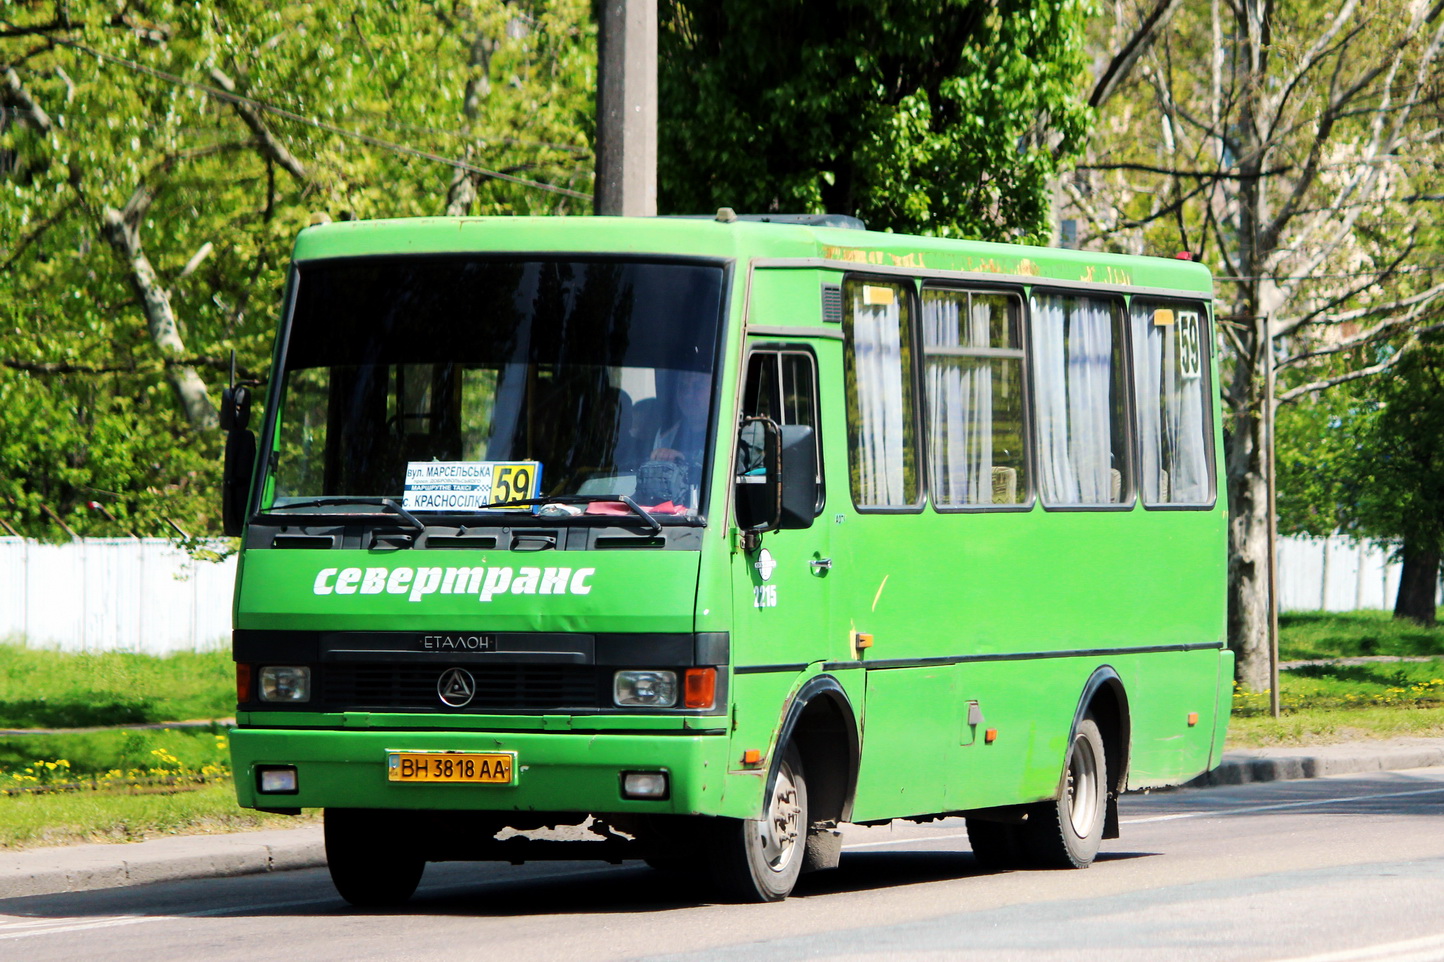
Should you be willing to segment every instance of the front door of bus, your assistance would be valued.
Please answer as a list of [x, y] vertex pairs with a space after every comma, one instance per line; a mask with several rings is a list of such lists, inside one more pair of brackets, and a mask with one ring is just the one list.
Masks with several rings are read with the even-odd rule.
[[[775, 728], [778, 710], [805, 665], [840, 658], [830, 626], [829, 594], [835, 577], [831, 572], [830, 527], [820, 516], [824, 500], [815, 356], [805, 345], [757, 345], [748, 354], [741, 417], [768, 417], [781, 426], [795, 425], [811, 428], [817, 455], [818, 495], [810, 526], [766, 532], [754, 551], [740, 549], [733, 554], [734, 615], [733, 662], [740, 670], [736, 677], [739, 709], [754, 707], [768, 717], [751, 721]], [[746, 484], [746, 477], [738, 479], [739, 490]]]

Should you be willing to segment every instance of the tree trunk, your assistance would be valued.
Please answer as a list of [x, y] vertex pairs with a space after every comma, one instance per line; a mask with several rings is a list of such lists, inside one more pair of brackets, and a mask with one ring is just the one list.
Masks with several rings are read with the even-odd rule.
[[1267, 482], [1262, 469], [1262, 451], [1259, 443], [1262, 425], [1252, 408], [1236, 411], [1227, 451], [1227, 478], [1229, 501], [1228, 622], [1229, 643], [1236, 656], [1236, 678], [1249, 690], [1261, 692], [1269, 687], [1269, 662]]
[[[170, 360], [184, 355], [184, 345], [168, 291], [161, 283], [154, 268], [142, 250], [137, 224], [150, 200], [142, 188], [127, 208], [133, 217], [109, 207], [103, 211], [102, 235], [122, 260], [148, 320], [151, 342], [161, 359]], [[199, 430], [214, 429], [218, 423], [217, 411], [209, 397], [205, 384], [194, 367], [187, 364], [168, 363], [165, 369], [166, 376], [190, 425]]]
[[1436, 619], [1436, 592], [1442, 555], [1437, 548], [1419, 548], [1406, 540], [1402, 552], [1402, 568], [1394, 612], [1395, 619], [1406, 619], [1428, 627], [1434, 626]]

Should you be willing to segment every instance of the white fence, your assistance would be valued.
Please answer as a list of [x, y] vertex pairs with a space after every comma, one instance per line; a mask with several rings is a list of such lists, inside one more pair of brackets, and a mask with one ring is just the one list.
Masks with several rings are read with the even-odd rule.
[[1344, 537], [1316, 538], [1280, 538], [1278, 553], [1279, 581], [1279, 606], [1281, 610], [1312, 610], [1345, 611], [1364, 609], [1393, 609], [1397, 594], [1401, 564], [1390, 560], [1391, 547]]
[[73, 651], [115, 650], [159, 654], [177, 651], [215, 649], [229, 645], [235, 557], [219, 562], [195, 560], [165, 539], [90, 539], [70, 544], [46, 544], [13, 537], [0, 537], [0, 639], [14, 637], [34, 646]]
[[[165, 539], [89, 539], [82, 542], [54, 545], [0, 536], [0, 639], [16, 637], [32, 645], [76, 651], [120, 650], [157, 654], [224, 647], [230, 638], [235, 558], [214, 562], [195, 560]], [[1279, 550], [1280, 607], [1284, 610], [1317, 610], [1392, 609], [1400, 567], [1389, 561], [1387, 549], [1350, 539], [1283, 538]]]

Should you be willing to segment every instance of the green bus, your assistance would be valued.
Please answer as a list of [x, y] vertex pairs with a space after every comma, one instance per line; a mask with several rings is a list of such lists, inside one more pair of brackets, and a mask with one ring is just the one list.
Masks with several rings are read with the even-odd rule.
[[405, 902], [431, 860], [644, 859], [659, 869], [701, 874], [731, 901], [782, 900], [803, 872], [837, 866], [841, 825], [961, 815], [981, 865], [1085, 867], [1117, 829], [1120, 792], [1186, 782], [1219, 762], [1234, 676], [1225, 638], [1225, 531], [1210, 273], [1192, 262], [885, 234], [834, 216], [740, 217], [725, 209], [715, 217], [415, 219], [318, 225], [298, 235], [263, 411], [251, 430], [251, 383], [225, 390], [227, 529], [243, 538], [233, 615], [238, 707], [231, 745], [240, 805], [275, 813], [322, 807], [330, 874], [341, 896], [359, 906]]

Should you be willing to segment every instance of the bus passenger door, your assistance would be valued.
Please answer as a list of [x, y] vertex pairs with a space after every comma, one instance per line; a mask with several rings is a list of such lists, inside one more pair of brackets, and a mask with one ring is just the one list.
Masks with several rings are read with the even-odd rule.
[[[781, 426], [810, 427], [817, 456], [817, 500], [805, 527], [794, 527], [762, 533], [754, 551], [746, 550], [740, 539], [733, 553], [733, 659], [738, 710], [736, 736], [746, 749], [763, 748], [778, 724], [781, 707], [802, 669], [815, 662], [837, 660], [843, 653], [833, 650], [829, 596], [833, 578], [829, 526], [820, 515], [825, 501], [818, 413], [816, 360], [811, 350], [798, 344], [753, 349], [748, 355], [740, 412], [740, 417], [768, 417]], [[746, 497], [746, 466], [739, 466], [735, 494], [739, 501], [739, 519], [746, 520], [740, 501]]]

